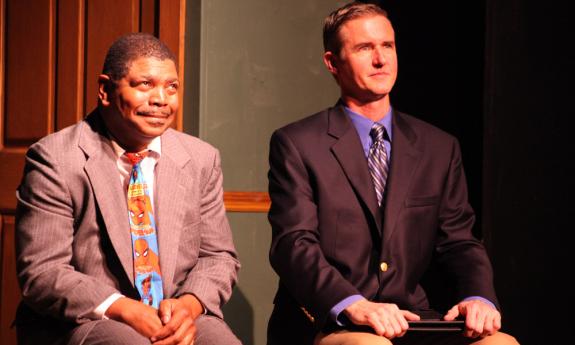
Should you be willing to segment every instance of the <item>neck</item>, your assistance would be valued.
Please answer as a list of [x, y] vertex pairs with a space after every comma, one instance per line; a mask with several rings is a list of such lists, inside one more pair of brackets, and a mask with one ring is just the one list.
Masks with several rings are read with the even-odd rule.
[[108, 136], [112, 139], [123, 149], [127, 152], [134, 153], [140, 152], [146, 150], [149, 144], [152, 142], [153, 138], [147, 138], [142, 136], [136, 137], [130, 137], [126, 136], [127, 131], [122, 126], [121, 119], [115, 114], [111, 114], [101, 110], [102, 119], [104, 123]]
[[346, 106], [356, 113], [360, 114], [369, 119], [375, 122], [380, 120], [390, 111], [390, 106], [389, 95], [386, 95], [378, 100], [365, 102], [348, 96], [342, 95], [342, 99]]

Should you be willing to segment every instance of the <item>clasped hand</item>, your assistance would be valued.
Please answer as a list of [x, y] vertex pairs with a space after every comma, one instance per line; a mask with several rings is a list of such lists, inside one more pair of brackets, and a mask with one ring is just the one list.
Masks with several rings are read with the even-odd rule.
[[192, 295], [184, 295], [177, 299], [166, 299], [161, 302], [158, 310], [153, 308], [138, 301], [127, 298], [121, 298], [112, 304], [106, 313], [110, 318], [127, 324], [136, 330], [137, 332], [150, 339], [153, 345], [187, 345], [192, 344], [195, 337], [196, 329], [194, 321], [201, 313], [203, 308], [197, 299]]

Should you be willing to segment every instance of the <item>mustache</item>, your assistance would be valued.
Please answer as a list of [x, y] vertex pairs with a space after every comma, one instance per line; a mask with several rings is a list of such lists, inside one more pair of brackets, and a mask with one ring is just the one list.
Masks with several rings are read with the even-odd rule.
[[157, 115], [166, 116], [170, 116], [172, 113], [172, 111], [166, 110], [157, 110], [149, 109], [146, 109], [142, 110], [138, 110], [137, 113], [138, 115], [151, 116], [159, 116]]

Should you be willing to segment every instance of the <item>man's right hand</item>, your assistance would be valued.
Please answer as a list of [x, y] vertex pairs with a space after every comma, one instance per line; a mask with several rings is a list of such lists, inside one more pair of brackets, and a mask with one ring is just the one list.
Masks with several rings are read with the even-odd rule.
[[160, 330], [163, 325], [156, 309], [140, 302], [126, 297], [121, 297], [112, 304], [106, 311], [105, 315], [111, 319], [124, 323], [130, 326], [145, 337], [150, 338]]
[[401, 310], [394, 304], [370, 302], [364, 299], [353, 303], [344, 310], [345, 315], [355, 324], [360, 325], [367, 325], [374, 329], [375, 333], [390, 339], [403, 336], [409, 327], [407, 320], [411, 321], [421, 319], [418, 315], [405, 310]]

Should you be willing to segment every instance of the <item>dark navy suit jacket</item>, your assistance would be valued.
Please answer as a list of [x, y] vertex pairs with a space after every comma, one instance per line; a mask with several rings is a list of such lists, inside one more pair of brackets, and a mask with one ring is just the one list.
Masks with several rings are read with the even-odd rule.
[[269, 261], [281, 279], [268, 329], [268, 344], [311, 344], [316, 333], [333, 326], [328, 312], [336, 304], [350, 295], [360, 294], [370, 300], [397, 304], [401, 309], [416, 310], [430, 309], [428, 295], [420, 282], [432, 263], [441, 267], [453, 279], [454, 301], [470, 296], [481, 296], [497, 303], [492, 280], [492, 269], [484, 247], [473, 235], [474, 213], [467, 200], [467, 189], [458, 142], [454, 137], [414, 117], [394, 111], [392, 121], [393, 132], [392, 153], [385, 203], [380, 209], [377, 204], [375, 192], [358, 134], [342, 106], [338, 105], [277, 130], [271, 138], [270, 151], [269, 190], [272, 202], [269, 217], [273, 232]]

